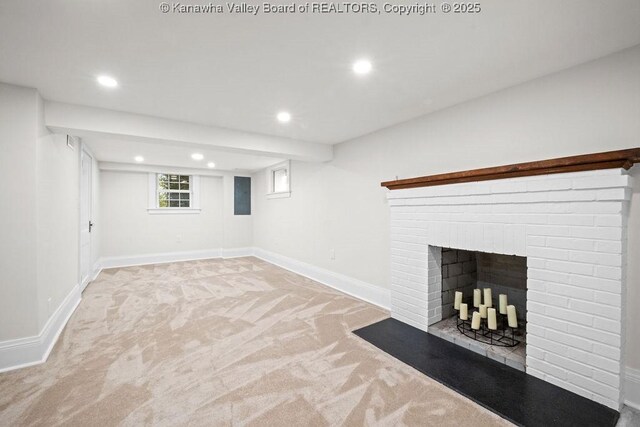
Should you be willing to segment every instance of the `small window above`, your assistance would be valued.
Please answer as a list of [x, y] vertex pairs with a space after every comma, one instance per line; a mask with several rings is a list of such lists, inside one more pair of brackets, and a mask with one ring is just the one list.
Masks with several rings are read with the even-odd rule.
[[148, 209], [149, 213], [197, 213], [200, 211], [199, 204], [199, 176], [164, 173], [151, 173], [149, 176], [149, 205]]
[[157, 174], [158, 180], [158, 208], [189, 208], [191, 196], [190, 186], [191, 176], [170, 174]]
[[285, 167], [280, 169], [272, 170], [273, 178], [273, 193], [278, 193], [285, 192], [289, 190], [288, 181], [288, 171]]
[[272, 198], [290, 197], [290, 161], [285, 161], [267, 169], [268, 186], [267, 197]]

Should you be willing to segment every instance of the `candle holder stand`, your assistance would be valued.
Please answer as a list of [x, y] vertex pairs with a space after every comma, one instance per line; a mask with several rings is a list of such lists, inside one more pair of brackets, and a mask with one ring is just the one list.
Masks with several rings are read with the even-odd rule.
[[[494, 346], [511, 347], [515, 347], [521, 342], [515, 338], [515, 330], [518, 328], [513, 328], [508, 326], [507, 316], [502, 314], [497, 313], [499, 324], [497, 329], [493, 330], [489, 329], [487, 319], [481, 317], [480, 326], [478, 330], [471, 328], [471, 320], [461, 320], [458, 314], [456, 326], [459, 332], [468, 337], [480, 342]], [[510, 334], [506, 333], [510, 330]]]

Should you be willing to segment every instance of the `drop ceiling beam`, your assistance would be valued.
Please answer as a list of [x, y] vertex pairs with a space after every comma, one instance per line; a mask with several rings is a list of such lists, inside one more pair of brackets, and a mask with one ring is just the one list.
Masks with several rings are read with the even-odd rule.
[[212, 149], [298, 160], [317, 162], [330, 161], [334, 155], [332, 145], [308, 142], [191, 123], [143, 115], [91, 107], [47, 101], [45, 105], [45, 122], [47, 127], [55, 132], [66, 133], [82, 137], [94, 136], [115, 137], [129, 140]]

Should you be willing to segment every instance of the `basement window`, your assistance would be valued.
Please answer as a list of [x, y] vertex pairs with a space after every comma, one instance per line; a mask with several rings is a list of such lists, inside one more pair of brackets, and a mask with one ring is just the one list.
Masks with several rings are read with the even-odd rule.
[[277, 198], [290, 197], [290, 161], [285, 161], [267, 169], [267, 179], [268, 185], [267, 198]]
[[151, 173], [149, 176], [149, 203], [148, 212], [153, 214], [160, 213], [199, 213], [200, 209], [199, 202], [199, 176], [174, 173]]

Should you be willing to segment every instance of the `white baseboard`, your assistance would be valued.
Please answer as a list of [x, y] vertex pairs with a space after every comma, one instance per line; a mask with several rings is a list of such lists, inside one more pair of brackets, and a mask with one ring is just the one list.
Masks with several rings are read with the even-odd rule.
[[227, 248], [223, 249], [219, 248], [206, 250], [190, 251], [140, 255], [131, 256], [109, 257], [102, 258], [94, 266], [95, 276], [90, 280], [95, 280], [99, 272], [103, 269], [166, 263], [173, 262], [198, 260], [216, 258], [234, 258], [239, 257], [252, 256], [255, 248], [249, 247], [243, 248]]
[[99, 261], [96, 261], [92, 267], [91, 271], [87, 277], [80, 285], [80, 292], [82, 293], [91, 282], [94, 281], [102, 270], [102, 268]]
[[71, 316], [81, 301], [80, 285], [75, 285], [60, 305], [48, 320], [41, 332], [36, 336], [22, 338], [0, 342], [0, 372], [8, 371], [41, 363], [46, 361], [58, 338]]
[[255, 251], [253, 247], [246, 247], [244, 248], [233, 248], [221, 249], [221, 256], [226, 259], [231, 258], [253, 256]]
[[264, 260], [353, 296], [386, 309], [389, 309], [389, 291], [362, 281], [278, 254], [258, 248], [246, 247], [240, 248], [210, 249], [212, 250], [178, 252], [133, 256], [113, 257], [101, 258], [99, 268], [94, 265], [94, 270], [98, 272], [106, 268], [112, 268], [204, 259], [213, 258], [230, 258], [250, 256], [255, 256]]
[[158, 254], [153, 254], [130, 256], [110, 257], [100, 258], [100, 269], [124, 267], [173, 262], [186, 261], [214, 258], [220, 258], [222, 255], [222, 250], [218, 248], [214, 249], [194, 251], [174, 252]]
[[388, 290], [351, 277], [334, 272], [278, 254], [258, 248], [254, 248], [254, 256], [281, 267], [316, 281], [335, 289], [388, 310], [390, 297]]
[[624, 390], [625, 392], [624, 401], [625, 405], [626, 405], [640, 411], [640, 370], [626, 367], [625, 378], [625, 386]]
[[102, 270], [104, 268], [101, 266], [100, 259], [93, 264], [92, 271], [86, 281], [86, 283], [83, 283], [80, 289], [81, 294], [85, 290], [88, 285], [96, 279]]
[[100, 260], [99, 260], [94, 263], [92, 273], [90, 277], [89, 283], [90, 283], [96, 279], [102, 270], [103, 268]]

